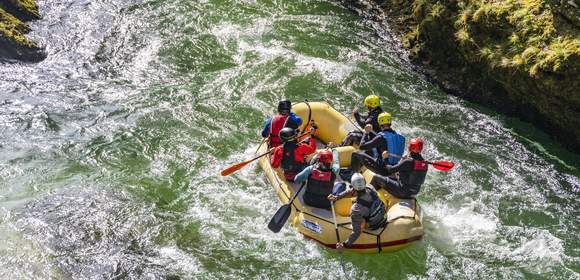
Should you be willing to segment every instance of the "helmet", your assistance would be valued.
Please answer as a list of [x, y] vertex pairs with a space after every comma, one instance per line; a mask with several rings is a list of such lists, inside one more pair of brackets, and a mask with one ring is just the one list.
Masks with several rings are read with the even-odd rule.
[[292, 128], [286, 127], [287, 128], [283, 128], [279, 133], [279, 137], [280, 137], [282, 141], [286, 142], [290, 140], [296, 136], [296, 130]]
[[364, 101], [365, 106], [373, 108], [378, 107], [380, 104], [380, 98], [376, 95], [370, 95], [366, 97]]
[[379, 125], [390, 124], [391, 124], [391, 114], [386, 112], [380, 113], [377, 119]]
[[359, 191], [363, 190], [366, 186], [366, 182], [365, 179], [362, 174], [358, 173], [354, 173], [351, 178], [351, 184], [354, 190]]
[[423, 143], [422, 139], [418, 138], [414, 138], [410, 140], [409, 145], [409, 151], [415, 153], [421, 153], [421, 152], [423, 148]]
[[277, 111], [278, 109], [278, 112], [286, 111], [290, 111], [292, 106], [291, 103], [291, 101], [287, 100], [281, 100], [278, 104]]
[[333, 160], [333, 155], [331, 151], [327, 149], [325, 150], [321, 150], [323, 151], [319, 152], [319, 161], [323, 163], [331, 163]]

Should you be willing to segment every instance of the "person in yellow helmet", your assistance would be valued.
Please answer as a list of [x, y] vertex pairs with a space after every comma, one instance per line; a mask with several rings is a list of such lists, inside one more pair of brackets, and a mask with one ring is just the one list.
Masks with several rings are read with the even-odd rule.
[[[377, 118], [380, 125], [381, 131], [375, 135], [372, 130], [372, 125], [365, 125], [365, 132], [361, 140], [359, 148], [362, 151], [354, 152], [351, 157], [351, 167], [354, 172], [359, 172], [362, 165], [368, 168], [376, 174], [384, 175], [388, 175], [386, 168], [387, 165], [394, 165], [398, 163], [404, 152], [405, 141], [405, 137], [395, 131], [391, 128], [392, 120], [391, 114], [387, 112], [382, 112]], [[385, 152], [388, 156], [385, 158], [381, 155]]]
[[[353, 111], [353, 116], [355, 120], [360, 127], [364, 127], [370, 124], [374, 133], [380, 132], [380, 126], [378, 123], [378, 117], [383, 111], [380, 105], [380, 97], [376, 95], [370, 95], [365, 98], [364, 103], [368, 110], [368, 113], [360, 113], [357, 107]], [[360, 130], [350, 131], [349, 133], [342, 142], [340, 146], [346, 146], [355, 144], [359, 144], [363, 134]]]

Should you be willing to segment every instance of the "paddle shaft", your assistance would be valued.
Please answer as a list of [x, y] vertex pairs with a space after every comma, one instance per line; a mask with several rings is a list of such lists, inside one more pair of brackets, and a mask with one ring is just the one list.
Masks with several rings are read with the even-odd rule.
[[[252, 162], [262, 157], [271, 153], [275, 149], [271, 148], [268, 151], [253, 158], [233, 165], [221, 171], [221, 176], [227, 176], [242, 168]], [[300, 138], [308, 134], [310, 134], [310, 132], [306, 132], [299, 135], [293, 138], [293, 139]]]
[[[333, 219], [335, 230], [337, 242], [338, 244], [340, 241], [340, 237], [337, 222], [336, 216], [335, 212], [334, 201], [331, 202], [331, 206], [333, 217]], [[340, 257], [341, 269], [342, 267], [343, 274], [347, 274], [345, 272], [343, 255], [342, 251], [339, 251]]]

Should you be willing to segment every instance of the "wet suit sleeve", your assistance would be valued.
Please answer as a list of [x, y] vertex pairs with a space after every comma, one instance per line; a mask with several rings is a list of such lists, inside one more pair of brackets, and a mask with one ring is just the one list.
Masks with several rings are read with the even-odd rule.
[[291, 112], [289, 116], [290, 119], [288, 120], [294, 122], [296, 125], [296, 127], [300, 127], [302, 123], [302, 121], [301, 117], [292, 112]]
[[295, 176], [294, 181], [296, 183], [301, 183], [305, 181], [310, 175], [314, 166], [311, 165], [307, 167], [301, 172]]
[[361, 128], [364, 128], [365, 124], [365, 121], [368, 116], [368, 114], [360, 113], [358, 112], [354, 114], [354, 116], [355, 120]]
[[341, 193], [337, 195], [337, 200], [341, 199], [345, 197], [353, 197], [355, 193], [355, 191], [351, 188], [349, 189], [347, 189]]
[[364, 221], [364, 219], [359, 206], [355, 204], [351, 209], [351, 214], [352, 232], [344, 243], [344, 246], [347, 247], [351, 246], [359, 237], [362, 231], [362, 225]]
[[413, 169], [413, 159], [411, 158], [406, 158], [408, 159], [401, 160], [398, 164], [394, 165], [386, 165], [385, 168], [386, 169], [388, 174], [397, 173], [395, 172], [404, 171], [412, 171]]
[[272, 117], [268, 117], [265, 122], [263, 128], [262, 133], [262, 137], [265, 138], [269, 136], [270, 132], [270, 127], [272, 119]]
[[[360, 149], [366, 151], [370, 150], [374, 148], [378, 148], [381, 152], [385, 150], [387, 146], [384, 138], [380, 135], [377, 135], [369, 141], [365, 141], [365, 137], [361, 140]], [[367, 135], [366, 133], [365, 136]]]
[[280, 165], [282, 160], [283, 154], [283, 146], [279, 146], [274, 149], [273, 154], [271, 158], [271, 166], [274, 168], [278, 168]]

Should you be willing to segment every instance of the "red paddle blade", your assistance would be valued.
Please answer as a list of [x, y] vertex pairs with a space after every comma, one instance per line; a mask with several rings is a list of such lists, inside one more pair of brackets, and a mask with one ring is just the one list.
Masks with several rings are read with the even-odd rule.
[[221, 176], [227, 176], [233, 173], [242, 168], [249, 163], [253, 161], [254, 160], [249, 160], [251, 161], [245, 161], [231, 166], [221, 171]]
[[440, 161], [436, 162], [433, 162], [431, 163], [433, 166], [435, 168], [442, 171], [447, 171], [451, 170], [454, 166], [454, 164], [453, 162], [445, 161]]

